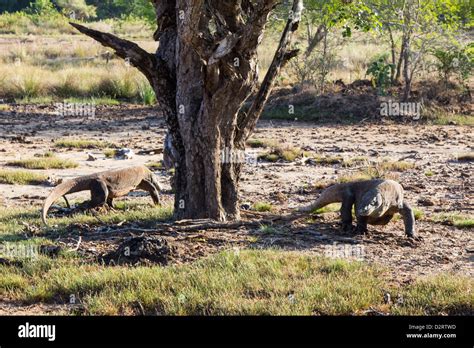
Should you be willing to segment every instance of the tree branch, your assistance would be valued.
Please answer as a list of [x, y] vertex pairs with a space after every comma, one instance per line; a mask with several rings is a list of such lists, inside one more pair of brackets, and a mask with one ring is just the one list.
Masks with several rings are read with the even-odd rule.
[[277, 0], [259, 0], [253, 9], [250, 17], [247, 23], [243, 26], [242, 31], [243, 32], [238, 49], [243, 55], [247, 55], [249, 50], [255, 50], [262, 37], [265, 27], [267, 23], [269, 14], [274, 8], [277, 4]]
[[111, 48], [115, 51], [116, 55], [124, 59], [129, 59], [130, 63], [141, 71], [145, 75], [152, 85], [155, 91], [161, 90], [164, 88], [169, 88], [168, 80], [170, 75], [164, 62], [153, 54], [149, 53], [137, 45], [137, 44], [127, 40], [122, 39], [110, 33], [106, 33], [91, 29], [76, 23], [69, 23], [75, 28], [82, 33], [92, 38], [107, 47]]

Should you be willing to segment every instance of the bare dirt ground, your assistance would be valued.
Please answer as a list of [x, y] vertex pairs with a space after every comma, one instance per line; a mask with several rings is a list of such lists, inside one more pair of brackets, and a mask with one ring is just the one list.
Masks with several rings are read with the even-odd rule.
[[[363, 156], [375, 161], [387, 158], [396, 161], [412, 162], [417, 166], [396, 175], [406, 190], [407, 200], [424, 212], [423, 218], [416, 223], [420, 241], [410, 241], [404, 236], [402, 220], [393, 221], [386, 226], [369, 226], [369, 233], [361, 237], [342, 233], [339, 228], [337, 212], [315, 217], [312, 222], [302, 219], [293, 222], [269, 221], [271, 216], [290, 213], [294, 207], [308, 203], [317, 197], [318, 193], [312, 186], [362, 169], [357, 167], [345, 168], [339, 164], [326, 165], [295, 162], [285, 163], [250, 163], [246, 166], [241, 185], [242, 203], [271, 202], [275, 210], [271, 214], [243, 213], [244, 223], [224, 227], [205, 223], [181, 224], [166, 223], [150, 227], [137, 222], [131, 225], [115, 226], [71, 226], [69, 234], [58, 239], [67, 247], [74, 247], [81, 235], [80, 251], [87, 257], [96, 257], [111, 252], [130, 237], [144, 235], [165, 240], [170, 246], [169, 263], [189, 262], [222, 249], [259, 248], [274, 247], [314, 254], [349, 256], [340, 252], [345, 245], [359, 251], [358, 256], [366, 261], [382, 264], [390, 269], [395, 282], [407, 282], [418, 276], [446, 271], [469, 275], [473, 275], [474, 250], [473, 231], [433, 221], [438, 214], [455, 212], [473, 216], [474, 191], [472, 180], [472, 162], [456, 162], [456, 156], [473, 150], [474, 138], [472, 128], [460, 126], [431, 126], [418, 123], [399, 125], [390, 123], [346, 125], [322, 125], [285, 121], [261, 121], [254, 137], [291, 144], [324, 156], [341, 156], [348, 159]], [[4, 167], [6, 162], [52, 151], [62, 158], [72, 158], [81, 164], [77, 169], [43, 171], [56, 178], [68, 178], [108, 169], [159, 161], [162, 155], [155, 150], [161, 148], [165, 133], [164, 121], [156, 109], [137, 106], [98, 107], [95, 117], [87, 119], [80, 117], [62, 117], [55, 115], [53, 106], [11, 106], [9, 110], [0, 111], [0, 168]], [[64, 136], [108, 141], [142, 154], [131, 160], [106, 159], [101, 150], [71, 150], [54, 148], [53, 141]], [[52, 187], [0, 185], [0, 207], [40, 205]], [[170, 176], [160, 170], [157, 174], [168, 189]], [[247, 154], [253, 159], [263, 149], [249, 149]], [[260, 225], [273, 225], [272, 232], [265, 232]], [[164, 202], [172, 203], [172, 194], [164, 194]], [[96, 161], [87, 161], [89, 151], [97, 157]], [[8, 312], [8, 308], [0, 304], [0, 314]], [[80, 193], [75, 197], [88, 198], [88, 193]], [[125, 200], [135, 200], [137, 195], [133, 194]]]

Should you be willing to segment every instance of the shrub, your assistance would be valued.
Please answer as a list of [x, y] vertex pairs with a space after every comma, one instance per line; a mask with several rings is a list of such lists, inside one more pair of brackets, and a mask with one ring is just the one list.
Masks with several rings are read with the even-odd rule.
[[156, 97], [155, 92], [148, 82], [144, 81], [138, 84], [138, 92], [140, 97], [140, 101], [145, 105], [154, 105], [156, 102]]
[[457, 76], [458, 80], [462, 82], [466, 81], [471, 75], [474, 64], [473, 58], [474, 56], [474, 44], [472, 43], [467, 46], [462, 48], [454, 47], [437, 49], [432, 52], [437, 61], [435, 65], [440, 76], [447, 86], [452, 75]]
[[393, 64], [387, 64], [388, 54], [384, 54], [376, 57], [372, 61], [369, 65], [368, 69], [366, 73], [367, 75], [372, 76], [372, 82], [373, 86], [377, 89], [380, 94], [385, 94], [385, 90], [391, 83], [390, 79], [390, 75], [391, 71], [394, 67]]

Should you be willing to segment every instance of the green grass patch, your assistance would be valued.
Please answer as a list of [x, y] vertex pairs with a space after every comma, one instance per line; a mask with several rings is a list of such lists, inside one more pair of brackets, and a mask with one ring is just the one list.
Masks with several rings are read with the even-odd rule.
[[455, 275], [445, 274], [428, 277], [416, 281], [402, 290], [398, 290], [398, 294], [402, 297], [404, 301], [403, 305], [392, 306], [393, 314], [398, 315], [474, 315], [474, 297], [473, 286], [474, 282], [471, 278]]
[[316, 215], [321, 214], [330, 213], [339, 212], [341, 207], [341, 204], [337, 203], [333, 203], [321, 208], [313, 210], [311, 213]]
[[436, 125], [472, 126], [474, 126], [474, 117], [469, 115], [464, 115], [454, 114], [440, 110], [432, 111], [427, 110], [427, 122]]
[[246, 143], [246, 145], [252, 148], [265, 148], [266, 146], [265, 141], [260, 139], [249, 139]]
[[153, 170], [163, 170], [164, 168], [164, 166], [162, 162], [151, 162], [146, 164], [147, 167]]
[[79, 166], [77, 162], [70, 160], [58, 158], [54, 156], [49, 157], [43, 157], [27, 159], [12, 161], [7, 163], [8, 166], [22, 167], [28, 169], [64, 169], [75, 168]]
[[0, 184], [21, 185], [43, 185], [47, 181], [48, 177], [45, 175], [27, 171], [19, 170], [0, 170]]
[[246, 143], [246, 145], [252, 148], [260, 148], [277, 147], [279, 146], [277, 142], [273, 140], [264, 139], [260, 139], [252, 138], [253, 139], [249, 139]]
[[116, 106], [121, 104], [122, 103], [118, 100], [110, 97], [106, 97], [82, 98], [72, 97], [74, 98], [68, 98], [64, 99], [65, 104], [66, 103], [71, 103], [86, 104], [97, 105]]
[[434, 222], [445, 223], [462, 229], [467, 228], [465, 229], [470, 229], [474, 228], [474, 216], [465, 214], [457, 213], [445, 213], [436, 215], [432, 218]]
[[[46, 302], [59, 302], [68, 303], [71, 295], [79, 299], [84, 308], [82, 314], [96, 315], [141, 314], [139, 307], [148, 315], [344, 315], [363, 314], [365, 310], [374, 309], [393, 314], [406, 315], [473, 314], [473, 279], [448, 274], [441, 276], [420, 279], [408, 285], [392, 285], [382, 268], [360, 262], [325, 258], [293, 252], [270, 250], [244, 250], [239, 252], [223, 252], [190, 264], [161, 267], [109, 267], [97, 264], [82, 264], [78, 258], [59, 258], [53, 261], [44, 258], [18, 267], [1, 266], [0, 297], [29, 303]], [[388, 290], [394, 298], [401, 297], [404, 301], [400, 304], [384, 304], [383, 296]]]
[[[145, 225], [152, 224], [161, 221], [169, 220], [172, 216], [173, 210], [171, 206], [156, 207], [152, 205], [150, 200], [150, 204], [136, 203], [121, 201], [115, 202], [115, 211], [92, 215], [88, 212], [78, 213], [63, 217], [55, 217], [51, 213], [55, 210], [51, 210], [48, 216], [48, 222], [50, 227], [45, 227], [40, 218], [40, 211], [41, 207], [23, 208], [16, 208], [2, 209], [0, 212], [0, 241], [20, 238], [24, 237], [22, 233], [26, 225], [39, 228], [39, 235], [44, 232], [49, 232], [53, 231], [59, 233], [67, 232], [68, 226], [75, 224], [85, 224], [93, 226], [99, 225], [103, 223], [108, 224], [114, 224], [135, 221]], [[65, 203], [59, 200], [56, 205], [62, 205]]]
[[260, 212], [267, 212], [272, 211], [273, 207], [272, 204], [265, 202], [258, 202], [253, 205], [253, 210]]
[[274, 163], [275, 162], [277, 162], [280, 158], [277, 154], [267, 153], [263, 153], [258, 156], [258, 159], [261, 160]]
[[55, 146], [59, 148], [80, 149], [102, 149], [110, 147], [113, 147], [109, 143], [101, 141], [84, 139], [60, 139], [56, 141], [55, 142]]
[[106, 149], [105, 151], [104, 149], [104, 154], [106, 158], [114, 158], [116, 156], [117, 152], [117, 150], [115, 149]]
[[147, 81], [144, 81], [138, 85], [138, 93], [140, 100], [140, 102], [144, 105], [152, 106], [152, 105], [156, 104], [157, 101], [155, 92], [151, 86]]
[[417, 208], [413, 208], [413, 212], [414, 214], [415, 220], [419, 220], [423, 219], [425, 215], [423, 211]]

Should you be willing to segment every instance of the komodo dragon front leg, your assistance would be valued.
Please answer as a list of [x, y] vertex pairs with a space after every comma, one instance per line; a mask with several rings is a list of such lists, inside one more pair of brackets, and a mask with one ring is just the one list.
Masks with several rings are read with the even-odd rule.
[[410, 238], [415, 238], [415, 227], [414, 229], [415, 219], [413, 211], [413, 210], [410, 205], [406, 202], [404, 200], [402, 208], [399, 211], [402, 216], [404, 222], [405, 230], [406, 235]]
[[355, 196], [350, 192], [345, 192], [343, 198], [340, 212], [341, 214], [342, 226], [342, 230], [345, 232], [351, 232], [352, 230], [352, 206], [354, 205], [355, 201]]

